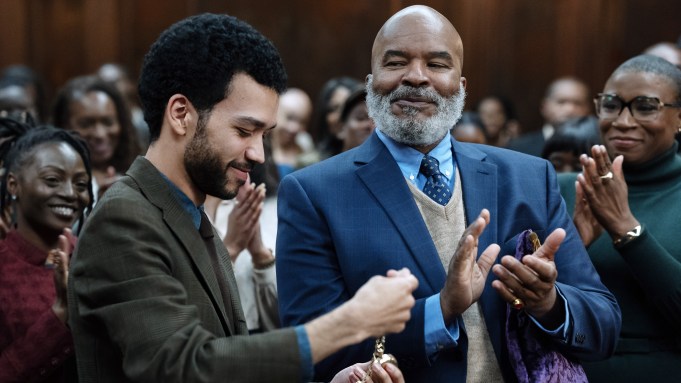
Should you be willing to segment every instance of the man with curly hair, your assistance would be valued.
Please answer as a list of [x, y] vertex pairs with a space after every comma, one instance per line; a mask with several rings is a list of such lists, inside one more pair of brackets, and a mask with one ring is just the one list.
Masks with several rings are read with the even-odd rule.
[[[313, 364], [341, 348], [371, 337], [402, 330], [414, 301], [411, 293], [418, 283], [408, 270], [388, 270], [388, 277], [375, 276], [346, 306], [303, 325], [249, 337], [228, 253], [202, 210], [206, 194], [223, 199], [234, 198], [255, 163], [264, 162], [263, 136], [274, 128], [279, 94], [285, 89], [286, 75], [279, 54], [269, 40], [241, 20], [225, 15], [204, 14], [181, 21], [162, 33], [146, 55], [139, 83], [139, 91], [152, 142], [145, 156], [137, 158], [125, 176], [108, 190], [86, 223], [73, 259], [69, 287], [69, 311], [81, 382], [213, 382], [228, 379], [240, 382], [294, 382], [310, 380]], [[396, 367], [372, 367], [374, 381], [404, 381]], [[343, 377], [362, 375], [356, 366], [350, 366]]]

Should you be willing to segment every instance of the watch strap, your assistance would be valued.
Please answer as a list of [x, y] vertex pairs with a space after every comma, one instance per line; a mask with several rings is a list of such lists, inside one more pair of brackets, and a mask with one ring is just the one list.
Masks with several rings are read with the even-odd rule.
[[642, 225], [638, 225], [629, 231], [623, 236], [613, 241], [613, 245], [617, 248], [619, 248], [636, 239], [640, 237], [644, 230]]

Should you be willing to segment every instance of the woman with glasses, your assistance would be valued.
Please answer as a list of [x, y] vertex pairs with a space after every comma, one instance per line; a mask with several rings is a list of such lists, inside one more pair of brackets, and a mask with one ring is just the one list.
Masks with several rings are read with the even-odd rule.
[[681, 128], [681, 70], [663, 59], [648, 55], [641, 55], [628, 60], [614, 71], [595, 101], [603, 145], [593, 146], [591, 156], [581, 155], [582, 173], [559, 175], [563, 195], [569, 208], [574, 207], [574, 222], [602, 280], [617, 298], [622, 310], [622, 326], [619, 341], [612, 358], [598, 363], [584, 363], [590, 382], [636, 381], [681, 382], [681, 242], [678, 221], [681, 216], [681, 158], [676, 154], [678, 145], [673, 137]]

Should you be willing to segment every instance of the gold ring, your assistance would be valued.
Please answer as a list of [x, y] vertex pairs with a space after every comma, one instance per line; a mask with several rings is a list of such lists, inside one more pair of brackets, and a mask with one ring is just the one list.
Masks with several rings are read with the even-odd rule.
[[519, 298], [516, 298], [512, 303], [513, 308], [517, 310], [521, 310], [524, 306], [524, 302]]
[[390, 363], [396, 366], [398, 365], [397, 359], [391, 354], [387, 353], [385, 354], [383, 354], [379, 361], [379, 364], [380, 362], [381, 366], [385, 366], [386, 363]]
[[608, 173], [604, 175], [599, 177], [602, 180], [609, 179], [613, 179], [613, 173], [610, 171], [608, 171]]

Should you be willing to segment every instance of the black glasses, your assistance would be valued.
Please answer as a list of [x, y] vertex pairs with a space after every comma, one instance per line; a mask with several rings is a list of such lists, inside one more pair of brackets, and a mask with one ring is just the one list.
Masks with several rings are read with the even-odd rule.
[[655, 120], [661, 110], [665, 107], [672, 107], [676, 108], [681, 107], [681, 103], [675, 103], [671, 104], [662, 102], [658, 98], [654, 97], [638, 96], [628, 102], [624, 102], [618, 95], [600, 93], [594, 99], [595, 106], [597, 115], [604, 120], [609, 120], [616, 119], [621, 113], [626, 106], [634, 119], [644, 122]]

